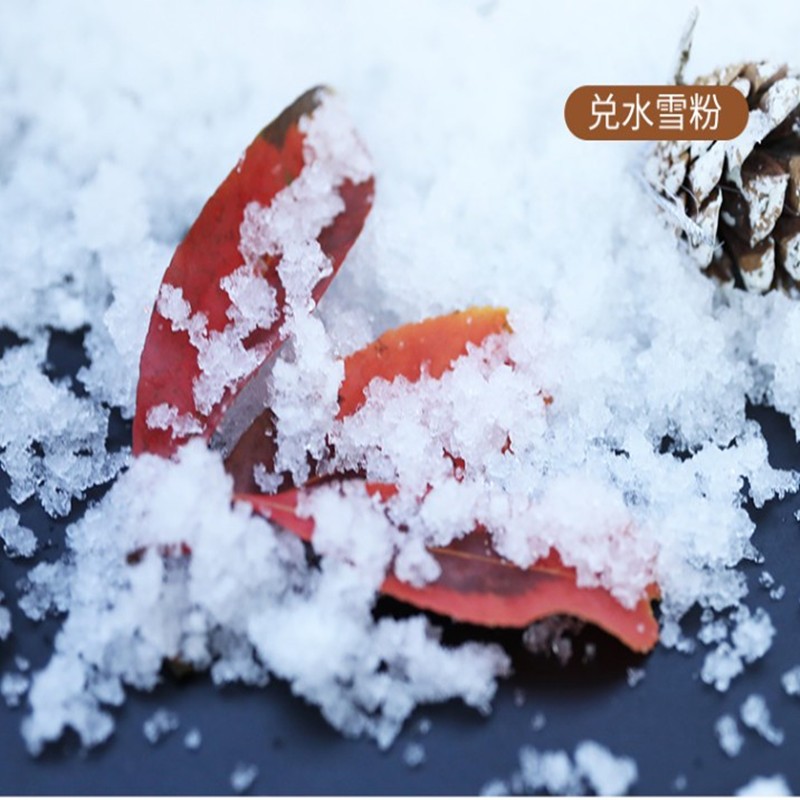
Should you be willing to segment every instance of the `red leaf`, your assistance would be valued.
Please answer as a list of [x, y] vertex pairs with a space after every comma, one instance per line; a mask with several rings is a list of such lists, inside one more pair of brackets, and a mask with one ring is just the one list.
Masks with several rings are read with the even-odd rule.
[[401, 375], [412, 382], [418, 379], [424, 371], [433, 378], [439, 378], [461, 356], [466, 355], [468, 344], [479, 345], [490, 335], [510, 331], [506, 309], [491, 307], [473, 307], [462, 311], [405, 325], [387, 332], [365, 348], [347, 357], [345, 361], [345, 376], [339, 394], [339, 418], [350, 416], [364, 404], [366, 386], [377, 376], [390, 382]]
[[[575, 569], [564, 566], [555, 550], [526, 570], [496, 555], [487, 531], [480, 528], [447, 546], [429, 549], [441, 569], [440, 578], [419, 588], [403, 582], [390, 572], [381, 586], [382, 593], [421, 609], [447, 616], [457, 621], [489, 627], [526, 627], [536, 621], [558, 614], [567, 614], [596, 625], [612, 635], [636, 652], [649, 652], [658, 641], [658, 627], [648, 598], [644, 598], [632, 609], [625, 608], [607, 589], [578, 587]], [[247, 502], [259, 513], [307, 541], [311, 541], [315, 525], [313, 519], [301, 516], [296, 512], [301, 491], [294, 489], [273, 496], [259, 495], [236, 495], [235, 499]], [[394, 486], [383, 484], [366, 484], [366, 491], [384, 501], [397, 491]], [[649, 597], [657, 596], [653, 586]]]
[[[315, 155], [304, 148], [305, 136], [301, 128], [331, 93], [327, 88], [315, 88], [305, 93], [257, 136], [242, 158], [206, 204], [177, 250], [163, 278], [162, 286], [179, 288], [193, 315], [205, 314], [207, 334], [224, 331], [231, 321], [232, 300], [220, 283], [245, 263], [238, 244], [246, 206], [253, 202], [266, 206], [306, 168]], [[277, 319], [250, 320], [257, 325], [242, 342], [244, 349], [253, 356], [253, 369], [225, 384], [218, 398], [202, 411], [197, 409], [193, 389], [201, 374], [197, 350], [185, 330], [174, 330], [171, 321], [163, 316], [156, 302], [141, 359], [133, 437], [133, 453], [150, 452], [168, 457], [193, 434], [211, 438], [234, 397], [281, 344], [281, 328], [285, 319], [285, 291], [278, 274], [279, 259], [270, 257], [260, 260], [260, 275], [276, 293]], [[371, 206], [374, 187], [373, 177], [356, 183], [346, 180], [336, 190], [345, 207], [316, 238], [324, 254], [330, 259], [332, 271], [315, 285], [311, 294], [316, 302], [323, 294], [358, 235]], [[182, 430], [170, 429], [162, 419], [161, 427], [148, 426], [148, 415], [157, 407], [182, 420]]]
[[[492, 627], [522, 627], [555, 614], [568, 614], [599, 626], [637, 652], [648, 652], [658, 641], [658, 627], [649, 601], [656, 596], [656, 587], [631, 610], [621, 605], [607, 589], [578, 587], [575, 569], [564, 565], [555, 550], [526, 570], [500, 557], [493, 549], [489, 534], [481, 527], [443, 548], [430, 549], [442, 572], [435, 582], [419, 587], [402, 582], [390, 571], [381, 588], [382, 593], [425, 610], [448, 616], [457, 621]], [[345, 360], [345, 376], [339, 393], [340, 419], [356, 412], [365, 401], [365, 389], [375, 376], [390, 380], [400, 376], [414, 382], [425, 372], [436, 379], [453, 366], [455, 360], [466, 353], [469, 344], [479, 345], [490, 335], [509, 330], [504, 309], [475, 308], [394, 329]], [[298, 515], [297, 505], [302, 492], [313, 491], [313, 485], [269, 495], [259, 494], [247, 472], [269, 448], [269, 416], [267, 411], [251, 429], [232, 464], [236, 477], [236, 500], [247, 502], [254, 510], [308, 542], [312, 540], [315, 520]], [[385, 502], [398, 491], [393, 485], [364, 483], [367, 492]], [[318, 480], [316, 484], [336, 479]]]

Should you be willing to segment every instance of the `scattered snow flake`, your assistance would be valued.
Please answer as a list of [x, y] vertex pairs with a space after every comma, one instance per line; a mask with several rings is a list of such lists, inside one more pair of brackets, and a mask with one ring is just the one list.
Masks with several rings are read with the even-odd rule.
[[421, 743], [415, 742], [410, 742], [405, 746], [403, 753], [403, 761], [409, 768], [414, 769], [418, 768], [423, 765], [426, 759], [426, 753], [425, 748]]
[[254, 783], [258, 775], [259, 771], [256, 765], [239, 762], [235, 767], [230, 776], [230, 785], [233, 791], [238, 794], [242, 794], [248, 791]]
[[11, 509], [0, 510], [0, 537], [4, 544], [6, 554], [12, 558], [29, 558], [35, 553], [37, 546], [37, 539], [33, 531], [20, 525], [20, 518], [18, 513]]
[[626, 794], [637, 779], [638, 773], [635, 762], [631, 758], [614, 756], [607, 748], [593, 741], [586, 741], [579, 744], [575, 752], [575, 762], [577, 770], [592, 790], [598, 795], [605, 796]]
[[628, 667], [626, 671], [626, 677], [627, 683], [630, 688], [634, 688], [645, 678], [646, 674], [645, 670], [641, 668]]
[[784, 732], [772, 725], [771, 716], [765, 700], [760, 694], [750, 694], [740, 707], [740, 716], [744, 725], [753, 730], [771, 744], [778, 746], [782, 745], [784, 740]]
[[783, 674], [781, 678], [781, 682], [784, 690], [787, 695], [800, 697], [800, 664], [792, 668]]
[[744, 744], [744, 738], [739, 730], [736, 719], [731, 715], [723, 715], [715, 722], [715, 730], [718, 742], [721, 748], [725, 754], [732, 758], [738, 756]]
[[2, 679], [0, 679], [0, 694], [2, 694], [8, 707], [15, 707], [19, 705], [24, 694], [28, 691], [30, 684], [30, 678], [20, 673], [8, 672], [3, 674]]
[[152, 745], [157, 744], [178, 728], [179, 724], [179, 720], [177, 714], [165, 708], [159, 708], [143, 723], [143, 733], [148, 742]]
[[778, 774], [770, 777], [755, 776], [744, 786], [735, 791], [737, 796], [793, 796], [793, 793], [783, 775]]
[[202, 743], [202, 734], [198, 728], [194, 727], [187, 731], [184, 737], [183, 742], [184, 746], [187, 750], [194, 751], [199, 749]]

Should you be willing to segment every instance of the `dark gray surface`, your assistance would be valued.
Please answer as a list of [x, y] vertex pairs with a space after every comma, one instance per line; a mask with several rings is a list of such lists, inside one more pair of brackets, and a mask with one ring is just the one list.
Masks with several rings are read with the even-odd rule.
[[[672, 794], [676, 777], [685, 776], [687, 794], [729, 794], [756, 774], [783, 773], [795, 791], [800, 791], [800, 698], [787, 698], [780, 686], [780, 674], [800, 661], [800, 585], [800, 525], [792, 518], [800, 499], [792, 496], [753, 513], [758, 526], [755, 541], [766, 557], [765, 565], [744, 565], [751, 583], [751, 605], [767, 608], [779, 633], [771, 650], [723, 695], [702, 684], [698, 677], [704, 649], [688, 657], [658, 648], [649, 658], [637, 658], [599, 631], [588, 631], [581, 639], [597, 643], [597, 659], [587, 664], [577, 659], [566, 668], [520, 650], [518, 633], [506, 632], [493, 636], [513, 651], [516, 675], [501, 686], [491, 716], [485, 717], [456, 703], [420, 710], [390, 751], [383, 753], [371, 742], [346, 740], [327, 726], [318, 713], [278, 681], [259, 691], [243, 688], [215, 689], [204, 675], [180, 682], [166, 674], [162, 686], [152, 694], [132, 694], [116, 715], [117, 729], [109, 744], [84, 753], [71, 735], [36, 759], [28, 757], [18, 730], [25, 709], [9, 710], [0, 701], [0, 792], [58, 794], [213, 794], [230, 792], [228, 777], [238, 761], [257, 764], [259, 771], [253, 793], [415, 794], [476, 793], [489, 779], [508, 776], [516, 767], [518, 748], [524, 744], [572, 750], [579, 739], [592, 738], [637, 760], [640, 778], [633, 790], [643, 794]], [[13, 636], [0, 646], [0, 673], [13, 668], [13, 654], [25, 655], [36, 668], [47, 662], [59, 620], [34, 625], [15, 608], [16, 584], [28, 565], [0, 557], [0, 585], [15, 619]], [[778, 749], [748, 731], [741, 756], [731, 760], [720, 751], [712, 727], [722, 713], [734, 713], [751, 691], [765, 695], [775, 723], [786, 732], [786, 743]], [[800, 452], [786, 418], [760, 407], [751, 413], [765, 429], [774, 466], [800, 467]], [[50, 544], [39, 555], [50, 561], [61, 551], [64, 527], [72, 520], [52, 521], [31, 500], [20, 509], [22, 521]], [[178, 713], [182, 727], [155, 748], [144, 739], [141, 724], [161, 705]], [[81, 358], [80, 337], [58, 336], [51, 349], [54, 370], [68, 376]], [[775, 603], [758, 584], [757, 575], [766, 567], [787, 589], [785, 598]], [[402, 761], [404, 747], [412, 741], [424, 744], [427, 762], [413, 771]], [[204, 736], [201, 749], [189, 753], [181, 743], [185, 732], [196, 725]], [[633, 689], [626, 683], [626, 667], [644, 666], [647, 677]], [[543, 731], [532, 731], [531, 718], [542, 711], [548, 719]], [[459, 640], [472, 632], [450, 625], [447, 636]], [[9, 504], [4, 475], [0, 479], [0, 508]], [[433, 723], [428, 735], [417, 732], [422, 717]], [[117, 422], [114, 435], [123, 442], [128, 428]], [[0, 349], [11, 340], [0, 333]]]

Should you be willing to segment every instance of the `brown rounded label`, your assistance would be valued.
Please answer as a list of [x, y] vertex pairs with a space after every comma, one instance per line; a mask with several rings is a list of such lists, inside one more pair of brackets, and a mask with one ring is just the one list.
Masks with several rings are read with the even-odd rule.
[[600, 86], [582, 86], [574, 90], [566, 101], [564, 115], [568, 128], [576, 137], [587, 140], [726, 140], [735, 138], [743, 131], [747, 123], [749, 111], [746, 98], [733, 86], [617, 85]]

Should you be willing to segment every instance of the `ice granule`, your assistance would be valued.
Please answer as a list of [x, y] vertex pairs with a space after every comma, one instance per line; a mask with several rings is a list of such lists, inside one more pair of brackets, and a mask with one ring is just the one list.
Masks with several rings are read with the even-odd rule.
[[587, 740], [577, 744], [573, 760], [566, 751], [540, 751], [529, 745], [519, 750], [519, 768], [511, 777], [509, 781], [495, 780], [486, 784], [482, 793], [508, 794], [509, 789], [514, 793], [541, 793], [578, 795], [588, 790], [598, 795], [625, 795], [637, 780], [638, 772], [635, 762], [631, 758], [614, 756], [607, 748], [596, 742]]
[[19, 705], [23, 696], [30, 686], [30, 679], [26, 676], [19, 673], [8, 672], [3, 674], [2, 679], [0, 679], [0, 694], [2, 694], [8, 707], [15, 707]]
[[680, 774], [674, 779], [673, 783], [673, 787], [676, 792], [684, 792], [688, 785], [687, 777], [683, 774]]
[[482, 796], [506, 796], [510, 794], [510, 789], [508, 785], [505, 781], [499, 779], [495, 779], [486, 783], [481, 789], [479, 794]]
[[733, 679], [743, 672], [745, 664], [752, 663], [765, 655], [771, 646], [775, 633], [775, 629], [767, 612], [759, 607], [752, 615], [746, 606], [739, 606], [731, 617], [735, 626], [731, 634], [731, 644], [724, 640], [706, 656], [701, 671], [701, 677], [704, 682], [713, 685], [719, 692], [727, 691]]
[[531, 727], [533, 731], [538, 732], [544, 729], [546, 725], [546, 718], [545, 714], [541, 712], [537, 712], [531, 719]]
[[764, 569], [759, 576], [759, 585], [766, 589], [771, 589], [775, 584], [775, 580], [771, 573]]
[[763, 696], [756, 694], [750, 694], [740, 707], [740, 716], [744, 725], [758, 733], [763, 739], [776, 746], [782, 746], [784, 739], [784, 732], [773, 725], [771, 721], [771, 716]]
[[259, 771], [256, 765], [239, 762], [235, 767], [230, 776], [230, 785], [233, 791], [238, 794], [243, 794], [251, 788], [257, 777]]
[[430, 718], [424, 717], [420, 719], [417, 725], [417, 730], [420, 735], [427, 735], [432, 730], [433, 724]]
[[634, 688], [645, 678], [646, 674], [645, 670], [641, 668], [628, 667], [626, 671], [626, 680], [629, 687]]
[[18, 602], [19, 608], [32, 620], [39, 621], [50, 611], [61, 613], [68, 611], [71, 587], [72, 568], [66, 563], [62, 561], [52, 563], [41, 562], [28, 572], [21, 584], [23, 591]]
[[179, 727], [179, 720], [177, 714], [164, 708], [159, 708], [143, 723], [143, 732], [144, 736], [151, 745], [155, 745]]
[[18, 513], [11, 509], [0, 510], [0, 537], [4, 544], [6, 554], [14, 559], [18, 557], [29, 558], [35, 553], [37, 546], [37, 539], [33, 531], [20, 525], [19, 522], [20, 518]]
[[786, 593], [786, 589], [785, 585], [779, 585], [771, 589], [769, 594], [771, 599], [775, 601], [782, 600]]
[[184, 737], [183, 742], [184, 746], [187, 750], [194, 751], [200, 749], [202, 742], [202, 735], [199, 729], [195, 727], [188, 730]]
[[426, 759], [426, 753], [425, 748], [421, 743], [415, 742], [411, 742], [404, 747], [403, 756], [403, 761], [409, 768], [414, 769], [423, 765]]
[[781, 678], [781, 683], [786, 694], [790, 696], [800, 696], [800, 665], [797, 665], [783, 674]]
[[30, 667], [30, 663], [28, 659], [21, 655], [17, 654], [14, 659], [17, 669], [21, 672], [27, 672]]
[[736, 720], [732, 715], [727, 714], [720, 717], [715, 724], [715, 732], [721, 749], [731, 758], [738, 756], [744, 744], [744, 738], [739, 729]]
[[578, 772], [593, 791], [598, 795], [604, 796], [613, 795], [624, 795], [637, 780], [638, 774], [636, 764], [632, 759], [625, 757], [616, 757], [605, 747], [593, 741], [586, 741], [579, 744], [575, 752], [575, 762]]
[[770, 777], [758, 776], [753, 777], [747, 784], [736, 791], [736, 795], [741, 796], [793, 796], [793, 793], [783, 775], [778, 774]]

